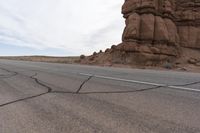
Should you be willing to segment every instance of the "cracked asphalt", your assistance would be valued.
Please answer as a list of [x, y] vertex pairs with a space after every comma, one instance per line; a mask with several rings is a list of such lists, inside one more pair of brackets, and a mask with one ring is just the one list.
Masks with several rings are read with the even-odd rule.
[[[89, 66], [73, 65], [18, 61], [0, 60], [0, 133], [200, 133], [200, 92], [188, 90], [184, 90], [169, 88], [168, 86], [186, 87], [196, 90], [200, 89], [200, 74], [196, 73], [191, 73], [168, 71], [161, 71], [117, 68], [112, 68]], [[165, 84], [166, 86], [159, 86], [146, 84], [135, 83], [99, 78], [92, 75], [100, 75], [106, 77], [111, 77], [152, 83], [157, 84]], [[91, 76], [82, 75], [81, 73], [91, 74]]]

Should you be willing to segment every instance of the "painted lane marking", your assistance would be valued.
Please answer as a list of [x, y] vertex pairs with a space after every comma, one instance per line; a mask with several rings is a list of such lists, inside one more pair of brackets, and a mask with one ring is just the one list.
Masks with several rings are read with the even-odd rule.
[[166, 86], [166, 87], [175, 89], [179, 90], [192, 91], [196, 92], [200, 92], [200, 89], [189, 88], [185, 87], [175, 86]]
[[119, 81], [133, 83], [148, 85], [158, 86], [161, 87], [165, 87], [174, 89], [179, 90], [189, 91], [200, 92], [200, 89], [189, 88], [185, 87], [177, 86], [162, 84], [161, 84], [150, 82], [141, 81], [135, 80], [124, 79], [120, 78], [110, 77], [98, 75], [89, 74], [85, 73], [79, 73], [79, 74], [84, 76], [88, 76], [92, 77], [91, 76], [96, 78], [105, 79]]

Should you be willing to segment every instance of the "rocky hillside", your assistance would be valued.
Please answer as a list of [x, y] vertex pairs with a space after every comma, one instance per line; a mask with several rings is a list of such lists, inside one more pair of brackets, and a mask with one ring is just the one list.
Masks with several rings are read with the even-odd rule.
[[123, 33], [122, 38], [122, 43], [116, 46], [114, 44], [111, 49], [108, 49], [104, 52], [95, 53], [91, 56], [82, 60], [83, 63], [98, 64], [125, 64], [143, 66], [160, 66], [169, 63], [173, 65], [178, 65], [191, 63], [194, 65], [200, 65], [200, 0], [126, 0], [122, 8], [122, 13], [125, 19], [126, 26]]

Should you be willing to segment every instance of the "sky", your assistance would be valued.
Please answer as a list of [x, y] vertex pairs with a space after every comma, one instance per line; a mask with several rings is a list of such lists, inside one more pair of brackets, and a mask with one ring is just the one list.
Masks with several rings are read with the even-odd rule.
[[104, 50], [109, 47], [120, 43], [123, 30], [124, 26], [124, 20], [121, 13], [121, 7], [124, 1], [125, 0], [0, 0], [0, 56], [5, 56], [12, 55], [10, 56], [21, 55], [41, 55], [64, 56], [74, 56], [83, 54], [88, 55], [92, 54], [95, 51]]

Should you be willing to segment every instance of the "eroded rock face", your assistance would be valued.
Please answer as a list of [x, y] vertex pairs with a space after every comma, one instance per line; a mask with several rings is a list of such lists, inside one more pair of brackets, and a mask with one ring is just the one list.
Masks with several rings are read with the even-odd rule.
[[122, 13], [125, 19], [126, 26], [123, 33], [122, 38], [122, 43], [116, 46], [112, 46], [112, 49], [107, 49], [105, 53], [101, 53], [90, 57], [93, 62], [103, 64], [103, 62], [108, 62], [111, 64], [132, 64], [142, 66], [159, 66], [167, 62], [175, 62], [179, 59], [192, 58], [194, 57], [192, 53], [195, 53], [195, 58], [199, 56], [200, 50], [200, 0], [126, 0], [122, 8]]
[[[120, 51], [128, 53], [127, 56], [129, 62], [135, 62], [141, 64], [141, 59], [143, 63], [150, 64], [151, 61], [156, 63], [168, 60], [173, 60], [171, 59], [179, 56], [179, 38], [178, 31], [177, 27], [175, 23], [175, 11], [176, 7], [175, 5], [175, 1], [171, 0], [126, 0], [122, 8], [122, 12], [126, 21], [126, 26], [122, 38], [123, 42], [117, 47], [116, 52], [117, 50], [120, 57]], [[147, 59], [149, 61], [143, 61]]]
[[[122, 8], [122, 12], [126, 21], [126, 26], [122, 38], [123, 42], [117, 46], [116, 50], [119, 55], [125, 52], [130, 54], [131, 53], [136, 53], [132, 55], [134, 62], [141, 62], [138, 60], [141, 60], [139, 55], [141, 55], [141, 58], [146, 58], [149, 60], [154, 60], [162, 62], [168, 60], [172, 60], [177, 58], [181, 56], [180, 46], [181, 47], [196, 48], [200, 48], [200, 0], [126, 0]], [[148, 53], [147, 57], [143, 56]], [[164, 56], [166, 58], [160, 58]]]
[[200, 39], [199, 41], [200, 35], [200, 1], [198, 0], [177, 0], [177, 7], [176, 11], [177, 19], [177, 26], [179, 30], [180, 41], [180, 45], [184, 47], [193, 48], [200, 48]]

